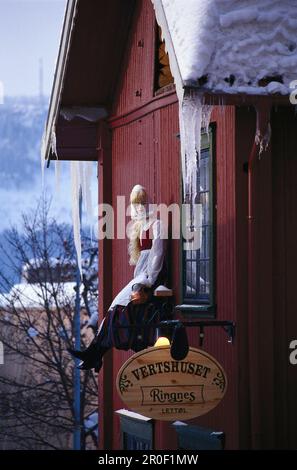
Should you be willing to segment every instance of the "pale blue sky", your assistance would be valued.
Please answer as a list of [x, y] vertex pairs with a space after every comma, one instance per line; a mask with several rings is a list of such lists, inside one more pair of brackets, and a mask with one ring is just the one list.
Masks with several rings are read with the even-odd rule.
[[39, 59], [42, 58], [44, 70], [44, 93], [49, 95], [52, 83], [64, 15], [66, 0], [0, 0], [0, 79], [4, 87], [4, 96], [27, 95], [35, 95], [39, 93], [38, 78]]

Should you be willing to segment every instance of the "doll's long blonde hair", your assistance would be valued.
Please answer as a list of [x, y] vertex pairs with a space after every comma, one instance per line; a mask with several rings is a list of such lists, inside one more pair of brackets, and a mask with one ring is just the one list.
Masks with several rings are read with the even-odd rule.
[[[131, 214], [132, 221], [133, 221], [131, 226], [129, 235], [130, 241], [128, 246], [129, 262], [130, 265], [136, 265], [137, 262], [140, 255], [140, 235], [142, 223], [143, 219], [139, 219]], [[134, 205], [141, 205], [143, 209], [147, 203], [147, 193], [144, 187], [138, 184], [133, 187], [133, 188], [130, 194], [130, 202], [132, 210]]]

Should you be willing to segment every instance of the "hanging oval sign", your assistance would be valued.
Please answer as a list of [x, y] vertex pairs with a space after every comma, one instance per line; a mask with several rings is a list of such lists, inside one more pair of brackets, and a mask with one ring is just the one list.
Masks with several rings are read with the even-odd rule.
[[131, 410], [155, 419], [172, 421], [178, 419], [187, 420], [207, 413], [217, 406], [225, 395], [227, 387], [227, 380], [225, 372], [220, 364], [209, 353], [191, 347], [187, 356], [182, 362], [172, 359], [169, 346], [160, 346], [152, 347], [135, 354], [126, 361], [119, 371], [117, 378], [117, 390], [122, 400]]

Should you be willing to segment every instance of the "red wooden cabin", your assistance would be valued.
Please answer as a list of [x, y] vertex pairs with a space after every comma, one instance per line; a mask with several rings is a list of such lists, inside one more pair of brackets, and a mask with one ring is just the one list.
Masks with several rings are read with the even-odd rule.
[[[296, 116], [288, 95], [265, 93], [228, 93], [208, 88], [204, 79], [194, 85], [205, 89], [205, 102], [212, 105], [210, 143], [203, 143], [201, 155], [208, 182], [204, 189], [208, 196], [210, 215], [210, 248], [203, 264], [201, 258], [199, 268], [204, 274], [198, 286], [187, 287], [186, 262], [181, 255], [181, 241], [170, 241], [171, 286], [183, 320], [204, 318], [236, 322], [236, 336], [234, 344], [229, 344], [224, 331], [219, 328], [207, 328], [203, 348], [221, 362], [228, 376], [228, 391], [220, 405], [205, 416], [193, 420], [191, 424], [225, 432], [227, 449], [258, 448], [296, 448], [297, 442], [297, 367], [289, 363], [289, 344], [297, 335], [297, 299], [295, 292], [297, 257], [297, 157]], [[98, 160], [98, 179], [99, 201], [115, 205], [117, 194], [128, 197], [133, 184], [144, 184], [155, 203], [182, 203], [178, 100], [166, 57], [163, 53], [152, 0], [69, 0], [67, 8], [59, 57], [48, 118], [46, 140], [46, 158], [53, 159], [49, 138], [55, 125], [57, 140], [57, 153], [60, 160]], [[115, 412], [124, 407], [116, 391], [115, 382], [118, 370], [131, 353], [114, 350], [105, 357], [103, 370], [99, 374], [100, 449], [119, 449], [123, 446], [121, 425], [127, 425], [127, 419]], [[116, 294], [132, 277], [132, 268], [128, 265], [127, 240], [100, 240], [99, 283], [99, 314], [101, 319]], [[139, 425], [155, 449], [177, 449], [178, 443], [176, 428], [167, 422], [140, 421]], [[258, 149], [254, 145], [257, 115], [263, 130], [271, 122], [271, 139], [267, 148], [258, 159]], [[82, 117], [94, 107], [106, 117], [91, 120], [78, 116], [69, 122], [63, 118], [63, 110], [78, 106]], [[199, 348], [199, 330], [194, 328], [188, 330], [191, 345]], [[264, 77], [259, 89], [277, 78]], [[186, 89], [194, 83], [183, 83]]]

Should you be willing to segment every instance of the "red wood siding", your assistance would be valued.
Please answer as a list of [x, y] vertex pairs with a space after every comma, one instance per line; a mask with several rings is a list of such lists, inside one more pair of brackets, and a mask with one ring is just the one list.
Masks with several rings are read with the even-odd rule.
[[[178, 111], [178, 105], [176, 104], [160, 109], [154, 113], [154, 124], [155, 130], [154, 134], [155, 148], [155, 195], [157, 203], [162, 203], [168, 205], [180, 202], [180, 194], [179, 190], [180, 182], [180, 142], [177, 136], [179, 134]], [[169, 276], [171, 285], [178, 300], [180, 288], [179, 246], [179, 240], [172, 240], [168, 245], [168, 258], [173, 261], [169, 264]]]
[[[112, 201], [116, 210], [116, 195], [124, 195], [128, 198], [133, 185], [137, 183], [144, 184], [155, 203], [180, 203], [180, 143], [177, 137], [179, 133], [177, 102], [154, 101], [153, 92], [154, 33], [155, 21], [151, 2], [144, 1], [139, 2], [129, 40], [113, 108], [113, 116], [110, 121], [112, 129]], [[217, 125], [216, 135], [217, 189], [217, 318], [221, 319], [236, 320], [236, 223], [235, 218], [236, 204], [235, 181], [236, 170], [234, 125], [235, 121], [235, 109], [230, 106], [223, 109], [215, 108], [212, 119]], [[220, 360], [228, 375], [229, 383], [228, 392], [222, 404], [216, 409], [203, 418], [192, 421], [198, 424], [225, 431], [227, 438], [227, 447], [235, 449], [238, 445], [238, 418], [236, 346], [228, 344], [224, 331], [216, 328], [215, 332], [208, 330], [204, 348]], [[134, 270], [128, 265], [127, 240], [114, 240], [112, 244], [112, 292], [114, 296], [131, 278]], [[170, 252], [171, 282], [176, 298], [176, 302], [180, 302], [180, 262], [179, 241], [172, 241], [169, 245]], [[174, 449], [177, 445], [175, 431], [168, 423], [157, 422], [155, 428], [155, 445], [157, 449]], [[113, 351], [112, 381], [114, 385], [118, 369], [131, 354], [119, 351]], [[123, 407], [114, 386], [112, 397], [100, 405], [101, 409], [106, 406], [115, 410]], [[114, 413], [112, 442], [115, 449], [120, 448], [120, 438], [119, 419]], [[189, 332], [190, 341], [193, 346], [198, 346], [198, 330]], [[135, 92], [141, 88], [141, 96], [136, 96]], [[144, 47], [138, 47], [138, 41], [142, 41]]]
[[[113, 129], [112, 146], [112, 200], [116, 209], [116, 195], [124, 195], [128, 198], [133, 185], [137, 183], [144, 184], [155, 203], [180, 203], [180, 159], [178, 133], [178, 104], [173, 104], [155, 111], [129, 124]], [[217, 318], [235, 320], [235, 265], [236, 256], [235, 249], [235, 179], [234, 110], [231, 106], [222, 111], [214, 110], [213, 119], [217, 124], [216, 140], [217, 154], [217, 197], [219, 202], [217, 206], [217, 299], [218, 307]], [[203, 347], [221, 361], [229, 376], [229, 389], [223, 404], [205, 417], [193, 422], [226, 431], [227, 443], [231, 449], [237, 446], [236, 362], [235, 357], [236, 346], [228, 344], [223, 330], [209, 331]], [[133, 269], [128, 266], [127, 240], [114, 240], [112, 252], [112, 264], [113, 296], [132, 278]], [[179, 241], [171, 241], [170, 246], [170, 258], [172, 283], [177, 301], [179, 298], [180, 287]], [[156, 423], [156, 448], [176, 448], [176, 437], [173, 428], [166, 423]], [[114, 382], [119, 368], [131, 353], [114, 351]], [[119, 418], [114, 415], [114, 431], [113, 442], [114, 448], [119, 448]], [[198, 346], [198, 335], [196, 330], [189, 333], [191, 345]], [[123, 406], [114, 389], [113, 398], [113, 410]]]
[[[237, 321], [236, 300], [237, 283], [236, 276], [236, 262], [237, 258], [236, 247], [236, 221], [235, 217], [236, 205], [235, 181], [236, 175], [235, 140], [235, 108], [230, 105], [223, 108], [215, 107], [212, 114], [212, 122], [216, 123], [215, 140], [216, 184], [217, 201], [216, 226], [216, 294], [217, 308], [216, 319]], [[195, 424], [226, 432], [226, 448], [238, 448], [238, 396], [237, 383], [238, 379], [237, 364], [237, 357], [238, 341], [236, 340], [234, 345], [229, 344], [223, 330], [219, 328], [213, 329], [206, 329], [206, 335], [203, 348], [219, 360], [227, 373], [228, 381], [228, 391], [221, 404], [215, 409], [203, 417], [194, 420]], [[198, 338], [198, 331], [193, 329], [189, 335], [190, 340], [192, 345], [199, 347]]]
[[[154, 28], [155, 20], [151, 2], [141, 1], [135, 14], [133, 26], [113, 108], [112, 129], [112, 201], [116, 209], [116, 195], [124, 195], [128, 198], [133, 185], [137, 183], [143, 184], [148, 190], [154, 203], [180, 203], [180, 186], [181, 182], [179, 141], [177, 136], [179, 132], [177, 103], [155, 105], [150, 108], [153, 97]], [[212, 119], [217, 125], [216, 135], [217, 189], [217, 318], [221, 319], [236, 320], [236, 223], [235, 218], [236, 204], [235, 181], [236, 170], [234, 125], [235, 119], [235, 109], [229, 106], [222, 109], [218, 108], [214, 110]], [[219, 407], [203, 418], [193, 421], [199, 424], [225, 431], [229, 448], [236, 448], [238, 444], [238, 418], [236, 346], [229, 345], [223, 330], [218, 329], [214, 331], [208, 331], [204, 348], [220, 360], [228, 375], [229, 385], [227, 396]], [[115, 240], [112, 244], [112, 290], [114, 296], [131, 278], [133, 270], [128, 264], [127, 240]], [[180, 264], [179, 241], [173, 241], [169, 244], [171, 271], [171, 281], [177, 301], [180, 302]], [[156, 422], [155, 442], [156, 448], [176, 448], [176, 438], [174, 429], [167, 423]], [[113, 383], [115, 383], [117, 371], [131, 353], [113, 351]], [[113, 448], [119, 448], [120, 444], [119, 418], [114, 414], [113, 425]], [[115, 410], [124, 406], [113, 388], [113, 401], [100, 406], [111, 406]], [[190, 332], [191, 345], [198, 346], [198, 330]], [[141, 97], [136, 97], [135, 92], [141, 88]], [[138, 46], [138, 41], [143, 41], [144, 48]], [[130, 114], [137, 109], [137, 114]]]
[[[216, 124], [215, 139], [216, 184], [217, 207], [216, 212], [216, 319], [236, 321], [237, 333], [234, 346], [229, 344], [223, 329], [207, 329], [203, 348], [221, 362], [228, 375], [228, 391], [222, 403], [207, 415], [191, 422], [225, 432], [227, 449], [296, 446], [295, 422], [297, 385], [295, 368], [288, 364], [288, 342], [297, 337], [295, 281], [297, 221], [296, 184], [297, 168], [295, 127], [296, 119], [289, 110], [274, 114], [272, 146], [255, 165], [253, 175], [253, 201], [255, 212], [253, 244], [252, 294], [249, 298], [248, 281], [247, 198], [247, 175], [242, 167], [249, 157], [254, 138], [256, 117], [255, 112], [247, 107], [216, 106], [212, 114], [212, 121]], [[178, 132], [178, 107], [171, 97], [169, 102], [155, 99], [153, 95], [154, 28], [155, 22], [151, 2], [139, 0], [113, 107], [113, 116], [110, 122], [112, 146], [109, 161], [112, 167], [111, 183], [111, 198], [116, 211], [116, 195], [124, 195], [128, 198], [133, 184], [144, 184], [155, 203], [179, 203], [181, 177]], [[133, 276], [133, 268], [128, 265], [127, 240], [113, 240], [109, 267], [105, 256], [106, 271], [102, 275], [112, 280], [112, 296], [116, 294]], [[107, 407], [112, 411], [123, 407], [115, 389], [115, 381], [118, 370], [131, 353], [113, 351], [106, 363], [106, 370], [101, 375], [101, 380], [107, 380], [100, 409]], [[157, 422], [155, 428], [155, 445], [157, 449], [176, 449], [175, 430], [167, 423]], [[178, 240], [169, 244], [169, 256], [171, 267], [171, 283], [178, 303], [180, 299], [180, 264]], [[113, 413], [109, 413], [110, 423], [105, 423], [105, 432], [110, 434], [105, 440], [116, 449], [120, 448], [119, 418]], [[198, 347], [198, 331], [193, 329], [188, 332], [191, 345]], [[141, 97], [134, 94], [141, 89]]]
[[[177, 105], [175, 104], [161, 109], [131, 123], [113, 130], [112, 160], [113, 172], [112, 182], [114, 207], [117, 195], [125, 195], [128, 200], [131, 189], [136, 183], [144, 184], [152, 198], [152, 202], [159, 203], [179, 202], [179, 143], [177, 138], [178, 126]], [[113, 296], [133, 277], [133, 268], [128, 265], [127, 240], [114, 240], [113, 245], [112, 267], [113, 273]], [[178, 242], [170, 246], [170, 254], [172, 261], [172, 284], [176, 290], [179, 286], [179, 251]], [[114, 382], [118, 370], [131, 353], [116, 351], [114, 355]], [[124, 407], [114, 389], [113, 404], [114, 409]], [[114, 434], [114, 448], [119, 448], [119, 432]], [[118, 430], [119, 422], [118, 417], [114, 416], [114, 427]]]
[[[236, 108], [236, 179], [235, 184], [236, 206], [236, 281], [233, 285], [236, 290], [237, 322], [237, 332], [236, 345], [238, 349], [238, 394], [239, 448], [295, 448], [297, 439], [295, 421], [296, 411], [297, 376], [294, 368], [288, 361], [288, 347], [291, 340], [297, 337], [295, 282], [295, 270], [297, 259], [296, 236], [297, 227], [296, 220], [297, 195], [296, 186], [297, 169], [296, 146], [296, 117], [290, 107], [274, 110], [272, 114], [272, 139], [270, 148], [256, 162], [253, 170], [254, 244], [254, 270], [252, 274], [253, 290], [253, 298], [248, 298], [247, 255], [247, 175], [243, 170], [243, 164], [247, 162], [254, 140], [256, 119], [255, 110], [246, 108]], [[218, 264], [220, 254], [218, 245]], [[229, 256], [230, 252], [226, 249], [225, 253]], [[218, 196], [219, 203], [222, 196]]]
[[252, 298], [248, 297], [247, 256], [247, 174], [242, 171], [243, 163], [247, 161], [254, 141], [256, 117], [253, 109], [237, 108], [236, 119], [237, 178], [236, 184], [237, 200], [237, 248], [239, 255], [237, 265], [237, 342], [239, 349], [239, 414], [240, 448], [297, 448], [296, 418], [297, 408], [295, 397], [297, 393], [297, 375], [293, 365], [289, 365], [289, 342], [297, 337], [297, 327], [296, 312], [297, 308], [295, 274], [297, 259], [296, 239], [297, 235], [297, 192], [296, 187], [297, 169], [296, 146], [296, 118], [292, 109], [288, 107], [272, 111], [272, 136], [270, 148], [255, 163], [253, 171], [253, 200], [254, 214], [253, 257]]
[[238, 394], [239, 408], [238, 412], [239, 428], [239, 448], [249, 448], [251, 441], [250, 436], [251, 432], [250, 425], [250, 410], [249, 369], [248, 328], [249, 324], [248, 313], [248, 269], [247, 261], [248, 257], [247, 246], [248, 248], [247, 239], [248, 230], [247, 219], [247, 191], [248, 187], [247, 182], [247, 173], [244, 169], [244, 164], [247, 163], [254, 141], [256, 116], [253, 107], [247, 109], [243, 107], [236, 109], [236, 181], [235, 185], [236, 197], [236, 245], [237, 253], [236, 266], [237, 288], [236, 307], [237, 315], [236, 343], [238, 350]]
[[155, 45], [155, 17], [152, 2], [147, 0], [138, 0], [134, 15], [133, 22], [128, 43], [127, 52], [121, 73], [117, 93], [117, 97], [114, 103], [113, 114], [119, 116], [139, 107], [146, 103], [153, 97], [154, 75]]

